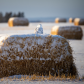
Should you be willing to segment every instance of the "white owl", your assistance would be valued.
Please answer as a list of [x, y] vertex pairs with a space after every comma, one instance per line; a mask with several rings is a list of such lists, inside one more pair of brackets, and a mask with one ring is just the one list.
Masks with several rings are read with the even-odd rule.
[[35, 34], [43, 34], [43, 29], [41, 24], [37, 25], [37, 26], [35, 30]]

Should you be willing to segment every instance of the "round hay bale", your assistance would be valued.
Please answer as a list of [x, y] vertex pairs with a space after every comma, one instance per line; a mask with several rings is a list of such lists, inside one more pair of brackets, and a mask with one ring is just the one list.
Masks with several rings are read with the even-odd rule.
[[29, 21], [25, 18], [13, 17], [11, 18], [9, 18], [8, 23], [8, 24], [10, 27], [17, 26], [28, 26], [29, 25]]
[[56, 18], [55, 21], [55, 23], [64, 22], [66, 22], [66, 19], [64, 18]]
[[17, 74], [34, 74], [45, 75], [49, 75], [49, 71], [51, 75], [52, 75], [56, 74], [57, 76], [60, 75], [65, 74], [65, 76], [69, 76], [69, 74], [73, 76], [73, 75], [77, 76], [77, 71], [75, 65], [73, 61], [72, 50], [69, 44], [65, 38], [57, 35], [47, 35], [33, 34], [29, 34], [27, 35], [20, 35], [4, 36], [0, 37], [0, 44], [1, 42], [0, 49], [0, 77], [5, 76]]
[[74, 24], [75, 25], [84, 25], [84, 19], [76, 18], [75, 17]]
[[69, 18], [69, 23], [70, 23], [74, 22], [74, 18]]
[[78, 26], [55, 26], [53, 27], [52, 27], [51, 31], [51, 35], [59, 35], [64, 37], [68, 39], [82, 39], [83, 33], [82, 28]]

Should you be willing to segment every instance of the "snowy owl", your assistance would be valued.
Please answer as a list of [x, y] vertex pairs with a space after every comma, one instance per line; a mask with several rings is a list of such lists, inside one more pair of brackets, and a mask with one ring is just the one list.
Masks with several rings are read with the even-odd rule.
[[43, 29], [41, 24], [37, 25], [37, 26], [35, 30], [35, 34], [43, 34]]

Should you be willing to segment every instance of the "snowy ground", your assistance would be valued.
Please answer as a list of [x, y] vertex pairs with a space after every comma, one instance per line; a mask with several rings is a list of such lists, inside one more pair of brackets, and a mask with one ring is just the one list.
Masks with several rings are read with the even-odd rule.
[[82, 81], [29, 81], [28, 80], [22, 81], [19, 80], [15, 81], [17, 80], [13, 81], [5, 80], [7, 81], [0, 82], [0, 84], [84, 84], [84, 82]]
[[[59, 24], [53, 23], [30, 23], [29, 26], [27, 26], [21, 27], [23, 26], [15, 27], [9, 27], [7, 23], [0, 23], [0, 36], [2, 36], [6, 34], [10, 34], [8, 35], [15, 34], [27, 34], [34, 33], [34, 31], [38, 24], [42, 24], [44, 30], [43, 33], [46, 34], [50, 34], [51, 30], [52, 27], [56, 25], [60, 25], [64, 26], [68, 25], [66, 26], [73, 25], [75, 24], [71, 23], [57, 23]], [[81, 40], [69, 40], [71, 46], [73, 50], [73, 55], [75, 59], [74, 61], [78, 70], [79, 74], [80, 77], [84, 76], [84, 26], [81, 26], [83, 30], [83, 39]], [[47, 84], [45, 83], [52, 84], [68, 84], [66, 83], [70, 84], [74, 84], [72, 83], [76, 84], [80, 84], [78, 83], [83, 84], [84, 84], [84, 81], [58, 81], [60, 80], [54, 81], [46, 81], [48, 80], [44, 81], [32, 81], [24, 80], [26, 81], [16, 80], [12, 80], [12, 81], [8, 79], [7, 80], [1, 81], [0, 80], [0, 84], [24, 84], [22, 83], [27, 84]], [[14, 77], [13, 75], [12, 77]]]

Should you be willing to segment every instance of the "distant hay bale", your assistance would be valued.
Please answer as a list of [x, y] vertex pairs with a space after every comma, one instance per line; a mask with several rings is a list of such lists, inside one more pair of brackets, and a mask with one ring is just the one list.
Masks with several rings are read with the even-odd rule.
[[56, 18], [55, 21], [55, 23], [64, 22], [66, 22], [66, 19], [64, 18]]
[[74, 18], [69, 18], [69, 23], [70, 23], [74, 22]]
[[83, 33], [82, 28], [78, 26], [55, 26], [53, 27], [52, 27], [51, 31], [51, 35], [59, 35], [64, 37], [68, 39], [82, 39]]
[[11, 17], [13, 18], [9, 18], [8, 23], [8, 24], [10, 27], [17, 26], [28, 26], [29, 25], [29, 21], [25, 18], [20, 18], [22, 17], [18, 18], [20, 17]]
[[27, 35], [20, 35], [4, 36], [0, 37], [0, 68], [0, 77], [12, 75], [19, 74], [34, 74], [45, 75], [49, 75], [49, 71], [52, 75], [56, 74], [56, 76], [60, 75], [65, 74], [65, 76], [71, 75], [72, 77], [73, 75], [77, 76], [77, 71], [75, 65], [73, 61], [72, 50], [69, 44], [65, 38], [57, 35], [47, 35], [33, 34], [29, 34]]
[[84, 19], [76, 18], [75, 17], [74, 24], [75, 25], [84, 25]]

